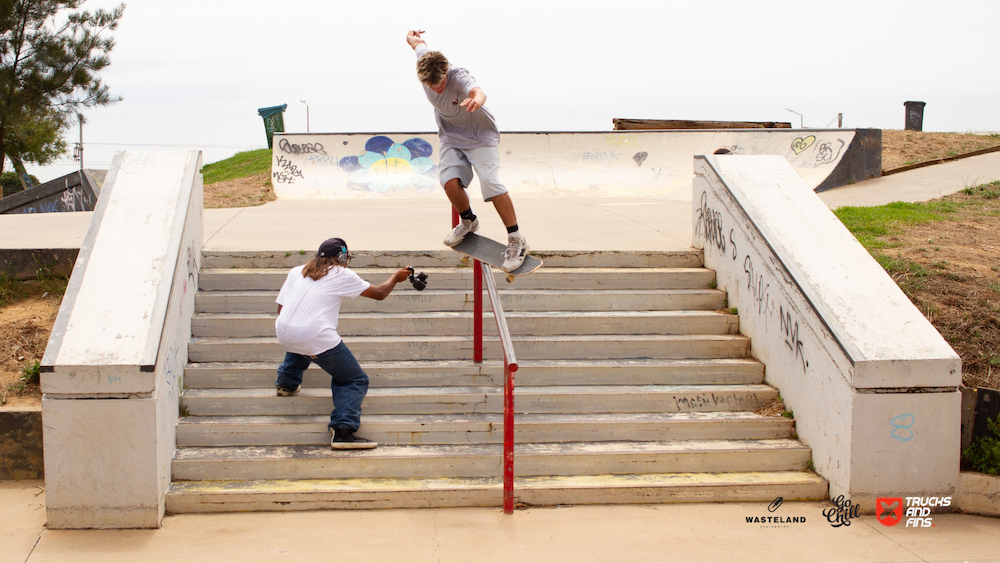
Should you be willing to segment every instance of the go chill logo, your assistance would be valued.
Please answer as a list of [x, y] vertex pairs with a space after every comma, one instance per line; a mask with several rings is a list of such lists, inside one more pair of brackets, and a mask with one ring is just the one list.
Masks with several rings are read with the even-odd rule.
[[938, 508], [951, 507], [951, 497], [905, 497], [905, 504], [903, 497], [879, 497], [876, 503], [876, 516], [880, 523], [890, 527], [898, 524], [905, 519], [905, 527], [935, 527], [931, 515], [931, 508]]

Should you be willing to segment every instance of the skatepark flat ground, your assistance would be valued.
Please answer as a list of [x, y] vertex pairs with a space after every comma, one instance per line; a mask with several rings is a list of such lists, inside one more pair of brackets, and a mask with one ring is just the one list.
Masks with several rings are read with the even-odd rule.
[[[444, 200], [392, 199], [386, 200], [280, 200], [256, 207], [205, 210], [204, 225], [205, 250], [235, 251], [262, 250], [312, 250], [328, 237], [344, 237], [352, 250], [435, 250], [443, 248], [442, 242], [450, 227], [450, 209]], [[514, 193], [514, 203], [522, 231], [534, 251], [585, 250], [656, 251], [685, 250], [691, 247], [692, 207], [689, 194], [679, 199], [520, 198]], [[880, 205], [894, 201], [925, 201], [958, 191], [968, 186], [1000, 179], [1000, 153], [993, 153], [913, 170], [819, 193], [819, 197], [831, 207]], [[91, 212], [0, 216], [0, 248], [20, 249], [41, 248], [79, 248], [84, 238]], [[473, 201], [473, 209], [481, 219], [481, 235], [502, 241], [505, 231], [491, 204]]]
[[[509, 516], [497, 508], [421, 509], [167, 515], [160, 530], [66, 531], [45, 529], [43, 482], [0, 482], [0, 554], [4, 563], [175, 561], [190, 563], [227, 559], [244, 563], [286, 561], [417, 562], [662, 562], [825, 562], [1000, 561], [1000, 519], [962, 514], [934, 514], [934, 528], [885, 527], [872, 516], [862, 516], [836, 528], [822, 515], [830, 503], [786, 502], [771, 514], [766, 503], [726, 503], [551, 507], [520, 510]], [[805, 517], [805, 523], [772, 525], [746, 522], [747, 516]]]

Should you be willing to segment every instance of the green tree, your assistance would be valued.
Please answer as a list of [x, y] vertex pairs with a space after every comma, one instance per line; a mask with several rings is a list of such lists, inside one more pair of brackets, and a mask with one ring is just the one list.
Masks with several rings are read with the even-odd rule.
[[[0, 0], [0, 127], [0, 155], [8, 155], [13, 162], [22, 161], [46, 164], [64, 152], [67, 146], [61, 135], [72, 115], [86, 108], [111, 104], [121, 99], [110, 95], [107, 87], [98, 76], [98, 72], [110, 64], [108, 55], [115, 45], [108, 33], [116, 28], [125, 8], [124, 3], [111, 10], [65, 12], [78, 8], [83, 0]], [[0, 158], [0, 173], [4, 165]]]
[[[16, 172], [12, 171], [5, 171], [0, 176], [0, 186], [2, 186], [2, 191], [3, 197], [6, 197], [22, 191], [22, 184]], [[34, 185], [39, 185], [39, 181], [38, 178], [32, 175], [31, 179]]]

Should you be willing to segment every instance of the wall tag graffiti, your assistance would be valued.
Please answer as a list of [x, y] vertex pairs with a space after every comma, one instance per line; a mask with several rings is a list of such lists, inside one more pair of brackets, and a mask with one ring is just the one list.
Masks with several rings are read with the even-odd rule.
[[791, 144], [791, 149], [798, 155], [805, 151], [815, 143], [816, 139], [815, 135], [810, 135], [806, 137], [800, 137], [793, 140]]

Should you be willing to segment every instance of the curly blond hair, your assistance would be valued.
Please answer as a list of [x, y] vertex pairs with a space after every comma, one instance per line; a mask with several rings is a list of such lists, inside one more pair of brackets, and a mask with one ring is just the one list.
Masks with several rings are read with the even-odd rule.
[[420, 82], [429, 86], [433, 86], [441, 83], [446, 76], [449, 69], [449, 63], [446, 57], [440, 51], [430, 51], [418, 60], [417, 65], [417, 74]]

